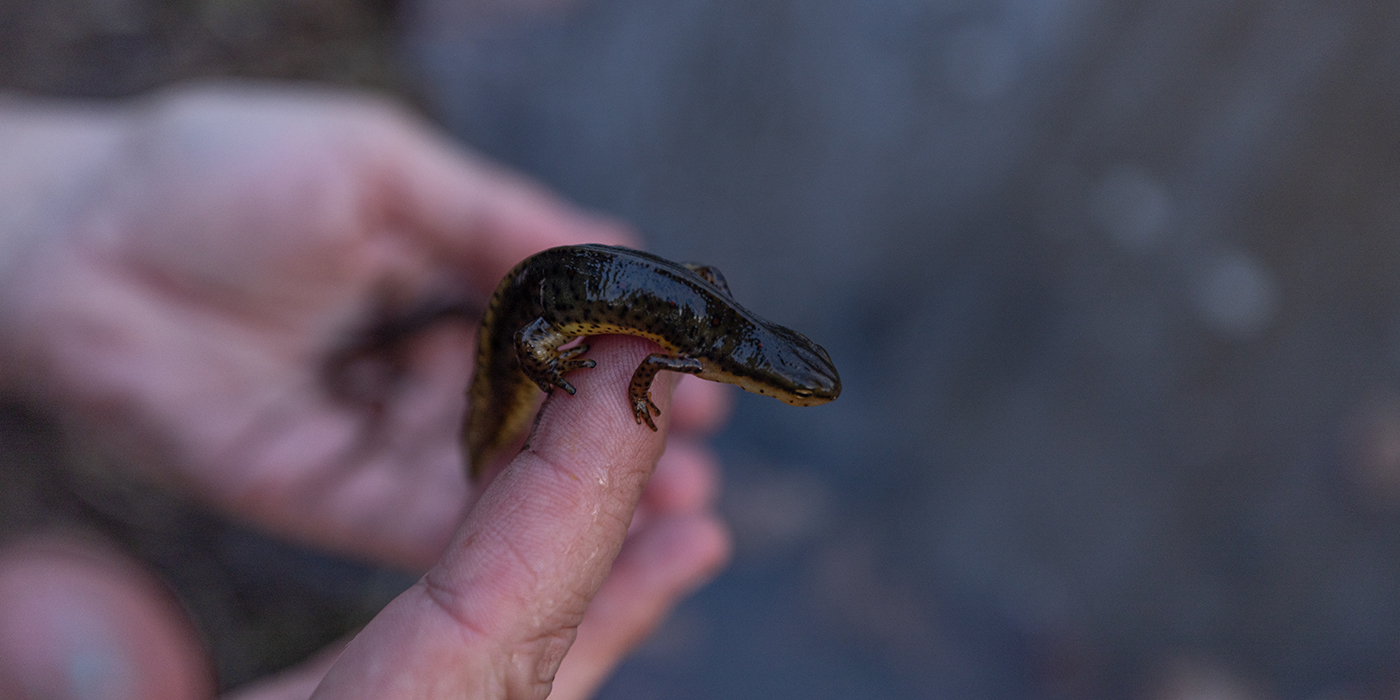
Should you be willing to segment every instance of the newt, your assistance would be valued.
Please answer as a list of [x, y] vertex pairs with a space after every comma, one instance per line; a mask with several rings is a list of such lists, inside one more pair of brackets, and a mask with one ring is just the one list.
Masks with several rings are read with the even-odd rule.
[[627, 394], [637, 424], [657, 430], [653, 417], [661, 415], [650, 394], [651, 381], [660, 370], [675, 371], [729, 384], [797, 406], [820, 405], [836, 399], [842, 390], [838, 373], [825, 349], [794, 330], [763, 320], [734, 301], [723, 275], [711, 266], [676, 263], [645, 252], [614, 246], [592, 244], [551, 248], [527, 258], [506, 274], [495, 290], [481, 319], [474, 375], [468, 393], [468, 412], [463, 431], [474, 479], [479, 478], [488, 460], [518, 436], [531, 420], [539, 390], [549, 394], [557, 387], [572, 395], [576, 390], [563, 376], [570, 372], [596, 366], [585, 344], [560, 349], [577, 337], [608, 334], [630, 335], [652, 340], [664, 350], [647, 357], [635, 370]]

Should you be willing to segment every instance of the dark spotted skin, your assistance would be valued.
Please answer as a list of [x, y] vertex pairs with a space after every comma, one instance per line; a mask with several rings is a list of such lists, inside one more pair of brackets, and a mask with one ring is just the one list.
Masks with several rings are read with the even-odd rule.
[[547, 393], [558, 387], [573, 395], [576, 389], [563, 378], [569, 371], [596, 366], [593, 360], [583, 358], [586, 344], [560, 352], [559, 347], [580, 336], [619, 334], [649, 338], [664, 350], [651, 355], [636, 369], [627, 394], [637, 422], [656, 430], [652, 416], [661, 414], [649, 395], [655, 373], [665, 370], [694, 374], [706, 379], [735, 384], [751, 392], [773, 396], [795, 405], [815, 405], [833, 400], [840, 394], [840, 378], [825, 350], [795, 331], [764, 321], [734, 302], [719, 271], [705, 266], [677, 264], [644, 252], [605, 245], [555, 247], [524, 260], [506, 275], [494, 293], [482, 319], [475, 370], [468, 396], [468, 417], [463, 431], [475, 479], [489, 459], [526, 429], [535, 405], [535, 386]]

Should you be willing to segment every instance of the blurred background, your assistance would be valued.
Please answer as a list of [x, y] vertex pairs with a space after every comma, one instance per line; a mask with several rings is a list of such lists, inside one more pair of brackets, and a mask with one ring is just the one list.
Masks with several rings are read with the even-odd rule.
[[[308, 79], [397, 93], [477, 149], [532, 174], [571, 199], [632, 221], [662, 256], [717, 265], [745, 305], [824, 344], [840, 368], [846, 390], [836, 404], [802, 411], [746, 394], [717, 444], [726, 466], [725, 508], [739, 545], [733, 567], [691, 600], [603, 689], [602, 698], [958, 698], [1331, 699], [1395, 697], [1400, 691], [1400, 129], [1400, 4], [1285, 0], [495, 0], [0, 0], [0, 88], [34, 94], [120, 98], [177, 80], [213, 75]], [[60, 441], [43, 419], [12, 405], [0, 413], [0, 526], [13, 530], [73, 519], [103, 528], [165, 573], [215, 649], [224, 688], [288, 664], [369, 617], [407, 578], [271, 543], [168, 497], [97, 476], [97, 453]]]

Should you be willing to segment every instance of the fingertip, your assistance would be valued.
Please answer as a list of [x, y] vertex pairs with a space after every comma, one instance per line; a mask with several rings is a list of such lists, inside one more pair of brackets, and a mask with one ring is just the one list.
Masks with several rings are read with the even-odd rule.
[[651, 562], [657, 571], [656, 578], [659, 589], [671, 591], [677, 596], [689, 593], [710, 580], [730, 559], [732, 552], [732, 538], [726, 525], [717, 517], [707, 512], [679, 516], [659, 521], [653, 535], [639, 543], [637, 558]]
[[676, 387], [674, 403], [675, 411], [672, 426], [678, 431], [705, 434], [716, 432], [728, 419], [731, 412], [734, 398], [731, 388], [725, 385], [691, 376], [683, 376]]
[[637, 236], [625, 223], [598, 213], [582, 209], [558, 197], [532, 182], [520, 178], [502, 176], [493, 195], [480, 199], [480, 211], [474, 219], [475, 225], [470, 231], [473, 241], [469, 249], [469, 264], [484, 263], [500, 271], [490, 282], [492, 289], [501, 276], [517, 263], [535, 253], [552, 247], [590, 243], [631, 246], [637, 245]]
[[668, 441], [666, 451], [659, 460], [658, 465], [644, 493], [644, 505], [650, 513], [683, 512], [693, 513], [710, 508], [715, 502], [720, 491], [721, 473], [718, 460], [713, 451], [703, 444], [690, 440], [673, 438]]
[[633, 538], [616, 562], [606, 584], [596, 597], [578, 631], [574, 647], [559, 668], [550, 697], [571, 700], [590, 697], [622, 659], [652, 633], [684, 597], [711, 579], [728, 562], [732, 549], [730, 534], [722, 522], [710, 514], [685, 514], [660, 519]]
[[675, 373], [659, 372], [651, 385], [651, 398], [662, 413], [654, 419], [660, 430], [655, 431], [637, 422], [628, 393], [633, 371], [658, 348], [653, 342], [633, 337], [609, 335], [590, 338], [590, 356], [597, 361], [597, 367], [568, 375], [578, 391], [573, 396], [556, 391], [544, 402], [525, 449], [556, 465], [572, 465], [591, 474], [641, 470], [643, 476], [649, 476], [664, 449], [664, 439], [673, 418]]
[[656, 347], [648, 341], [623, 336], [601, 336], [590, 339], [590, 355], [598, 360], [598, 367], [569, 374], [578, 393], [553, 392], [543, 405], [524, 450], [486, 485], [439, 565], [427, 575], [433, 590], [450, 593], [449, 609], [474, 626], [508, 638], [537, 639], [549, 632], [549, 624], [564, 627], [574, 624], [606, 576], [623, 543], [643, 489], [663, 451], [673, 378], [657, 377], [651, 395], [662, 410], [658, 433], [636, 423], [627, 393], [633, 370]]
[[177, 605], [156, 581], [114, 551], [79, 538], [52, 536], [21, 541], [0, 552], [0, 697], [140, 697], [158, 700], [208, 697], [212, 692], [212, 677], [195, 633]]
[[570, 214], [579, 221], [584, 240], [578, 243], [594, 243], [635, 248], [641, 248], [641, 238], [633, 228], [622, 220], [600, 212], [571, 208]]
[[[615, 564], [607, 586], [599, 594], [589, 612], [593, 618], [631, 620], [631, 634], [621, 626], [612, 632], [620, 639], [635, 637], [637, 642], [654, 628], [680, 599], [705, 584], [726, 565], [732, 555], [732, 538], [726, 525], [712, 512], [674, 515], [656, 520], [653, 525], [630, 540]], [[618, 650], [624, 654], [630, 647]]]

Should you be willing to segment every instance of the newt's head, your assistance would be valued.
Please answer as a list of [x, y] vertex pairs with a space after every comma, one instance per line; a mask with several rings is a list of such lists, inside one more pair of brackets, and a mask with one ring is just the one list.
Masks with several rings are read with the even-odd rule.
[[771, 366], [773, 370], [769, 378], [780, 391], [776, 397], [794, 406], [808, 406], [824, 404], [838, 398], [842, 388], [838, 372], [826, 350], [798, 332], [776, 325], [772, 330], [789, 342], [788, 350], [781, 354]]
[[770, 325], [761, 332], [749, 337], [732, 355], [731, 366], [723, 368], [707, 366], [702, 378], [735, 384], [752, 393], [774, 397], [794, 406], [810, 406], [824, 404], [837, 398], [842, 390], [839, 375], [827, 352], [802, 334], [782, 326]]

